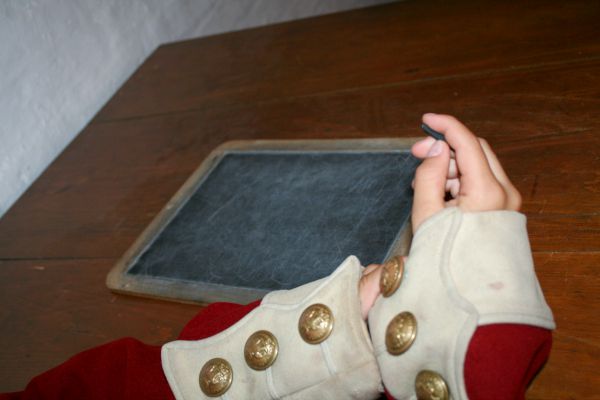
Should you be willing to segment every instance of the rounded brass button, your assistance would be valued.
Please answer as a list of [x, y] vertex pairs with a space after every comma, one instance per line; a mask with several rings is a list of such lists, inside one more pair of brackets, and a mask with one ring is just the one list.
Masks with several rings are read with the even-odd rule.
[[333, 312], [324, 304], [313, 304], [305, 309], [301, 315], [299, 320], [298, 327], [300, 334], [304, 341], [310, 344], [317, 344], [322, 342], [328, 338], [332, 331], [334, 322]]
[[218, 397], [224, 394], [231, 386], [233, 378], [233, 371], [229, 362], [221, 358], [213, 358], [205, 363], [200, 372], [199, 381], [200, 387], [204, 394], [210, 397]]
[[398, 355], [403, 353], [410, 348], [416, 337], [417, 327], [417, 321], [413, 314], [409, 312], [402, 312], [394, 317], [387, 326], [385, 339], [386, 347], [389, 353], [393, 355]]
[[274, 362], [278, 354], [278, 342], [274, 335], [270, 332], [265, 330], [260, 330], [251, 335], [246, 342], [244, 349], [244, 354], [245, 360], [249, 367], [256, 370], [264, 370], [270, 367]]
[[380, 290], [383, 297], [389, 297], [397, 290], [400, 285], [403, 276], [404, 270], [404, 261], [402, 257], [397, 256], [389, 260], [383, 265], [380, 280]]
[[446, 400], [450, 399], [448, 386], [440, 374], [429, 370], [422, 370], [417, 376], [415, 380], [415, 389], [418, 400]]

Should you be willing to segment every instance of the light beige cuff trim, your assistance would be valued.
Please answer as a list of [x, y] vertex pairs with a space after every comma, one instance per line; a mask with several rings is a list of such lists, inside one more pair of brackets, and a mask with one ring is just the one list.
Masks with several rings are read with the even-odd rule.
[[[162, 359], [163, 369], [172, 390], [177, 399], [208, 399], [199, 388], [199, 371], [208, 360], [218, 357], [225, 359], [232, 365], [234, 380], [226, 395], [230, 399], [272, 399], [276, 398], [295, 399], [366, 399], [378, 397], [381, 383], [377, 365], [365, 323], [361, 317], [358, 284], [363, 269], [356, 257], [351, 256], [344, 261], [330, 276], [292, 290], [272, 292], [265, 297], [259, 306], [230, 328], [212, 337], [197, 341], [177, 341], [166, 344], [162, 349]], [[298, 319], [306, 308], [314, 303], [322, 303], [331, 309], [334, 317], [334, 325], [330, 336], [320, 344], [308, 344], [301, 337], [298, 330]], [[250, 334], [260, 330], [267, 330], [275, 336], [279, 344], [279, 353], [274, 364], [266, 370], [257, 371], [248, 367], [244, 359], [244, 345]]]
[[[545, 301], [534, 271], [524, 215], [515, 212], [501, 211], [465, 213], [457, 208], [447, 208], [423, 223], [415, 234], [406, 266], [403, 280], [398, 290], [390, 298], [379, 298], [369, 316], [369, 325], [385, 388], [397, 399], [415, 399], [415, 378], [421, 370], [433, 370], [443, 376], [454, 399], [467, 399], [463, 370], [464, 361], [470, 340], [477, 326], [498, 323], [520, 323], [551, 329], [555, 327], [552, 314]], [[411, 312], [417, 319], [417, 334], [412, 346], [403, 354], [395, 356], [386, 351], [385, 336], [387, 325], [394, 316], [405, 311]]]

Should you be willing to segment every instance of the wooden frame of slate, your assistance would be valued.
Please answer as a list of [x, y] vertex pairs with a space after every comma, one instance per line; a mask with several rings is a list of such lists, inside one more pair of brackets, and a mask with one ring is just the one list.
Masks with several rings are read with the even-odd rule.
[[184, 302], [203, 303], [217, 301], [250, 302], [273, 290], [292, 288], [327, 275], [350, 254], [356, 254], [363, 264], [382, 262], [395, 255], [406, 254], [410, 243], [410, 210], [412, 202], [411, 183], [418, 161], [410, 155], [410, 147], [417, 138], [392, 138], [388, 139], [241, 141], [227, 142], [213, 151], [160, 212], [108, 274], [107, 285], [112, 291]]

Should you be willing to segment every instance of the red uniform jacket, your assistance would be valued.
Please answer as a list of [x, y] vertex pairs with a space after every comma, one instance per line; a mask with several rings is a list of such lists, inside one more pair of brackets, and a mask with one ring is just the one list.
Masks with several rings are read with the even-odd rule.
[[[132, 338], [124, 338], [78, 354], [60, 365], [32, 379], [24, 391], [0, 395], [0, 400], [35, 399], [128, 399], [161, 400], [174, 398], [162, 370], [160, 347], [146, 345]], [[501, 324], [479, 327], [470, 342], [464, 368], [466, 386], [470, 399], [522, 399], [529, 383], [548, 357], [552, 341], [551, 332], [542, 328], [512, 324]], [[203, 310], [187, 324], [179, 336], [179, 340], [195, 340], [211, 336], [234, 324], [261, 303], [257, 301], [246, 305], [227, 303], [214, 303]]]

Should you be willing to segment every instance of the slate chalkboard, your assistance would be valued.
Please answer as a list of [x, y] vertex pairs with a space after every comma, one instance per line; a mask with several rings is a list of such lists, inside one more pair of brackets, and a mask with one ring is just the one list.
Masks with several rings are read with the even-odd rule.
[[[284, 146], [278, 149], [253, 146], [226, 150], [214, 157], [209, 168], [186, 190], [187, 194], [170, 205], [169, 217], [162, 216], [160, 229], [153, 229], [152, 237], [145, 236], [120, 272], [129, 280], [157, 281], [159, 286], [178, 284], [196, 285], [198, 290], [183, 294], [183, 300], [202, 301], [227, 300], [248, 301], [272, 290], [292, 288], [328, 275], [350, 254], [357, 255], [364, 265], [382, 262], [398, 249], [399, 238], [409, 219], [412, 196], [411, 181], [418, 162], [409, 152], [405, 146], [384, 148], [345, 146], [319, 148]], [[146, 293], [155, 295], [182, 297], [176, 285], [166, 293]]]

